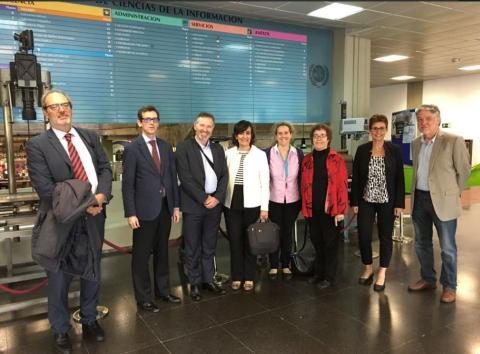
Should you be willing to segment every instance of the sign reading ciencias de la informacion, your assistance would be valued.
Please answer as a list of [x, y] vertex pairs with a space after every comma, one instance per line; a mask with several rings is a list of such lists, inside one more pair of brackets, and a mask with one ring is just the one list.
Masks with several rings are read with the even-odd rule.
[[53, 87], [68, 91], [75, 103], [75, 118], [77, 122], [92, 123], [131, 123], [140, 105], [153, 104], [159, 107], [163, 122], [190, 122], [193, 116], [200, 111], [210, 111], [222, 122], [233, 122], [246, 118], [257, 122], [273, 122], [283, 118], [295, 122], [308, 122], [308, 106], [317, 104], [309, 101], [308, 60], [309, 34], [289, 31], [252, 26], [243, 17], [139, 1], [96, 1], [77, 3], [61, 2], [11, 1], [0, 3], [0, 67], [7, 67], [17, 49], [11, 33], [31, 28], [35, 36], [35, 53], [43, 69], [51, 72]]

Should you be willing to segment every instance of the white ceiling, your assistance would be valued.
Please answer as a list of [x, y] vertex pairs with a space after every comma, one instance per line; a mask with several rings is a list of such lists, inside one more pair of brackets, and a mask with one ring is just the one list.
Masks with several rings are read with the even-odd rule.
[[[389, 78], [401, 75], [411, 75], [417, 77], [416, 81], [471, 74], [457, 69], [463, 66], [480, 64], [480, 2], [452, 1], [425, 2], [421, 1], [339, 1], [343, 3], [363, 7], [365, 11], [337, 21], [314, 18], [305, 14], [330, 3], [329, 1], [173, 1], [169, 2], [161, 1], [172, 5], [201, 9], [245, 17], [310, 27], [331, 29], [345, 28], [348, 34], [371, 39], [371, 58], [392, 54], [408, 55], [409, 59], [393, 63], [383, 63], [372, 61], [371, 72], [371, 87], [397, 83]], [[453, 58], [459, 58], [460, 62], [453, 62]]]

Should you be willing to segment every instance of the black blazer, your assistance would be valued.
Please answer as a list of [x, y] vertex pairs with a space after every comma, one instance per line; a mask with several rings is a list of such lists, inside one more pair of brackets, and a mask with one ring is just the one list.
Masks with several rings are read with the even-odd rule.
[[157, 137], [156, 139], [161, 161], [160, 173], [154, 163], [148, 147], [142, 135], [141, 135], [125, 147], [123, 157], [122, 191], [125, 217], [136, 216], [138, 219], [147, 221], [155, 219], [160, 214], [162, 206], [162, 197], [161, 191], [164, 187], [170, 216], [173, 212], [173, 208], [179, 208], [179, 196], [175, 161], [172, 146], [165, 141]]
[[[178, 174], [180, 181], [180, 201], [182, 212], [193, 213], [197, 213], [205, 209], [203, 204], [208, 195], [205, 191], [205, 173], [201, 149], [194, 137], [178, 144], [175, 155], [177, 164]], [[210, 146], [212, 153], [215, 172], [218, 180], [217, 185], [217, 189], [212, 195], [217, 198], [222, 206], [225, 199], [226, 191], [228, 180], [228, 171], [223, 147], [216, 143], [210, 142]]]
[[[70, 158], [59, 140], [53, 130], [49, 130], [32, 138], [28, 141], [26, 146], [27, 158], [27, 165], [31, 181], [40, 198], [40, 207], [50, 209], [51, 207], [52, 194], [56, 183], [75, 178], [73, 169]], [[99, 138], [97, 134], [90, 130], [75, 127], [90, 153], [98, 178], [98, 184], [96, 193], [103, 193], [107, 202], [111, 199], [112, 173], [109, 161], [102, 146]]]
[[[404, 208], [405, 204], [405, 189], [404, 174], [402, 154], [399, 146], [387, 141], [384, 142], [385, 156], [386, 182], [389, 202], [393, 202], [394, 208]], [[353, 175], [352, 179], [350, 205], [353, 206], [359, 206], [359, 200], [363, 198], [363, 194], [367, 183], [369, 168], [369, 164], [373, 142], [369, 142], [358, 147], [353, 164]]]

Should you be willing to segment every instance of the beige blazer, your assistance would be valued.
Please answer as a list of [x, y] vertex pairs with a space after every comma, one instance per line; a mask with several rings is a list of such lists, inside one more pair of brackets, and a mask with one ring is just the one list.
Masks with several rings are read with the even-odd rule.
[[[434, 143], [429, 164], [429, 170], [428, 183], [434, 209], [438, 217], [442, 221], [446, 221], [458, 218], [461, 213], [461, 206], [460, 195], [470, 174], [471, 168], [469, 161], [469, 155], [463, 138], [459, 136], [439, 130]], [[413, 177], [412, 180], [412, 212], [414, 203], [414, 191], [416, 187], [416, 177], [418, 166], [418, 158], [422, 141], [421, 135], [412, 142]]]

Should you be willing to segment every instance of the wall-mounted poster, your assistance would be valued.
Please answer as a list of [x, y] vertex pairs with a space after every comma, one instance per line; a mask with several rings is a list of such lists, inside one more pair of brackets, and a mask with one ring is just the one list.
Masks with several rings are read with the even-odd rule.
[[392, 142], [397, 144], [401, 147], [404, 164], [412, 165], [411, 151], [410, 146], [411, 142], [416, 138], [417, 124], [415, 109], [409, 109], [392, 113]]

